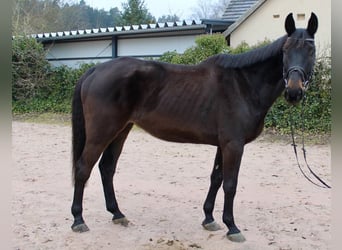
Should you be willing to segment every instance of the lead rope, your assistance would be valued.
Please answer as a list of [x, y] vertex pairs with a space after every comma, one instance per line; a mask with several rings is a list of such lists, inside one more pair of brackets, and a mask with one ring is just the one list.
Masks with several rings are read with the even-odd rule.
[[296, 158], [297, 163], [298, 167], [303, 175], [308, 181], [317, 186], [323, 188], [332, 188], [318, 176], [312, 170], [307, 162], [305, 145], [304, 140], [304, 106], [306, 97], [304, 95], [304, 98], [302, 102], [301, 113], [301, 118], [302, 122], [301, 126], [302, 138], [302, 149], [304, 158], [306, 165], [310, 172], [323, 186], [312, 181], [303, 170], [299, 162], [298, 157], [297, 150], [297, 146], [295, 142], [294, 133], [293, 123], [292, 112], [290, 112], [290, 123], [292, 139], [292, 144]]

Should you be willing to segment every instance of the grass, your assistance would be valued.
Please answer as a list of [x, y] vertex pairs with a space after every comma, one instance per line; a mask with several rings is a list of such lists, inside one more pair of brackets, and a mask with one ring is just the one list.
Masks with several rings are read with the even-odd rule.
[[56, 124], [60, 125], [71, 126], [71, 114], [57, 113], [28, 113], [24, 114], [13, 114], [12, 119], [14, 121], [27, 122], [31, 123], [52, 124]]

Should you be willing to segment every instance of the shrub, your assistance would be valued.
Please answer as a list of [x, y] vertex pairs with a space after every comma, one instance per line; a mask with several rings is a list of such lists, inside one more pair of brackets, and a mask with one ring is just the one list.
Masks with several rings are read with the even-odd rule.
[[78, 69], [74, 69], [64, 66], [53, 68], [45, 58], [45, 51], [42, 45], [32, 38], [25, 37], [13, 38], [12, 59], [12, 111], [15, 113], [23, 113], [34, 112], [38, 113], [47, 112], [60, 112], [67, 113], [71, 111], [71, 103], [74, 86], [83, 73], [94, 64], [82, 64]]
[[209, 56], [221, 53], [225, 53], [229, 52], [229, 48], [227, 44], [223, 35], [219, 34], [214, 34], [212, 35], [201, 35], [195, 39], [195, 45], [190, 48], [186, 49], [183, 54], [180, 54], [175, 51], [169, 52], [164, 53], [159, 59], [159, 61], [167, 62], [177, 64], [197, 64], [209, 57]]
[[42, 45], [36, 42], [35, 38], [23, 37], [17, 37], [12, 40], [12, 101], [24, 101], [28, 99], [33, 98], [37, 95], [38, 90], [47, 87], [48, 83], [47, 80], [50, 69], [50, 65], [46, 59], [45, 60], [46, 53]]

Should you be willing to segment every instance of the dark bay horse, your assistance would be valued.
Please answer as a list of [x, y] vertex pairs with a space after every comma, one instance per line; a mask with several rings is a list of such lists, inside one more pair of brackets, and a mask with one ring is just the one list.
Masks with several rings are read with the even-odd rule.
[[241, 159], [245, 144], [255, 139], [262, 131], [266, 114], [273, 103], [283, 91], [287, 101], [292, 104], [299, 102], [303, 97], [315, 63], [315, 52], [314, 35], [317, 31], [318, 21], [316, 15], [312, 13], [306, 29], [297, 29], [292, 14], [288, 15], [285, 21], [286, 34], [267, 46], [237, 55], [222, 54], [213, 56], [197, 65], [187, 66], [140, 60], [126, 57], [113, 60], [97, 65], [86, 72], [80, 79], [75, 88], [72, 110], [73, 154], [74, 196], [71, 210], [74, 217], [73, 231], [82, 232], [89, 230], [82, 216], [82, 204], [84, 188], [94, 165], [102, 154], [99, 165], [103, 186], [107, 210], [113, 214], [113, 223], [127, 225], [128, 221], [119, 209], [113, 186], [113, 175], [126, 138], [132, 126], [136, 124], [152, 135], [167, 141], [213, 145], [218, 148], [211, 177], [211, 184], [203, 207], [205, 216], [202, 226], [208, 230], [220, 229], [213, 217], [214, 204], [218, 190], [223, 183], [224, 197], [223, 221], [228, 228], [227, 237], [233, 241], [245, 241], [244, 237], [234, 222], [233, 203], [236, 190]]

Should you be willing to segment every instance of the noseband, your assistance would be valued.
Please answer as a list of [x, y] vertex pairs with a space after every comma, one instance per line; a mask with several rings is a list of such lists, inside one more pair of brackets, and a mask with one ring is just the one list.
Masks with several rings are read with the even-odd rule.
[[308, 84], [311, 78], [312, 74], [313, 73], [307, 74], [305, 71], [303, 67], [299, 66], [292, 66], [286, 71], [284, 70], [283, 74], [283, 78], [285, 82], [285, 88], [289, 87], [288, 86], [288, 79], [291, 73], [296, 72], [298, 72], [301, 76], [301, 80], [302, 78], [304, 90], [306, 90], [308, 86]]

